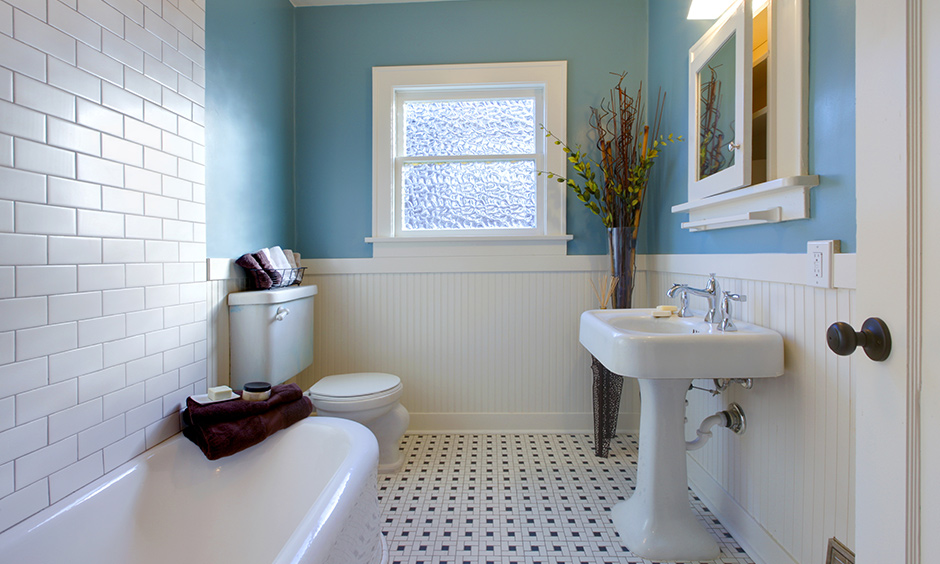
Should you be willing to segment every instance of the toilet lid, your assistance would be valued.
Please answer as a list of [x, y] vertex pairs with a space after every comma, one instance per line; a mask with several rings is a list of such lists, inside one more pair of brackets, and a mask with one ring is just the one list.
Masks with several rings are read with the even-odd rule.
[[386, 392], [400, 386], [400, 378], [392, 374], [380, 373], [356, 373], [328, 376], [323, 378], [311, 387], [309, 391], [311, 395], [324, 398], [349, 398], [369, 396]]

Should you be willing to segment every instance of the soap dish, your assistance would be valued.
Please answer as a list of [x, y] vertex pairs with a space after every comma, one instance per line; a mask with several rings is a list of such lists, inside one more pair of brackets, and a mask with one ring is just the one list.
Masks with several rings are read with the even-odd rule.
[[236, 399], [241, 399], [239, 395], [231, 391], [229, 397], [225, 397], [215, 400], [209, 399], [208, 394], [202, 394], [190, 396], [197, 404], [203, 405], [220, 402], [228, 401]]

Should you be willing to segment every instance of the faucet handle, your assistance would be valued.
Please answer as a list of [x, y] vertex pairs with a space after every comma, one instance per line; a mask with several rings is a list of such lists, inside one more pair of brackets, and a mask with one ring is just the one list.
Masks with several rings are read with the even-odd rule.
[[723, 291], [723, 302], [731, 301], [746, 302], [747, 300], [747, 296], [734, 293], [727, 291]]
[[729, 291], [724, 291], [721, 301], [721, 320], [718, 327], [718, 331], [729, 332], [738, 331], [732, 320], [731, 307], [731, 301], [744, 302], [748, 301], [746, 295], [737, 294]]

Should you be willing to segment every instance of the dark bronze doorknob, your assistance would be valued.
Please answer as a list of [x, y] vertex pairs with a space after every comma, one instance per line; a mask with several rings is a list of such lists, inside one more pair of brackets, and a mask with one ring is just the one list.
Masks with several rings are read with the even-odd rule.
[[862, 347], [869, 358], [875, 361], [883, 361], [890, 355], [891, 343], [890, 333], [885, 323], [880, 318], [869, 318], [864, 321], [861, 332], [856, 332], [852, 326], [844, 322], [836, 322], [829, 327], [826, 334], [828, 347], [838, 355], [848, 355], [854, 353], [857, 347]]

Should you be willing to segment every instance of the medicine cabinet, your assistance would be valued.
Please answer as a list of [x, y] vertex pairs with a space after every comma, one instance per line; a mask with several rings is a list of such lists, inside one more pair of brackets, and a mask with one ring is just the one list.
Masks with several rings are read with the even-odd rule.
[[689, 111], [688, 202], [672, 207], [673, 213], [689, 213], [689, 219], [681, 227], [696, 231], [784, 221], [809, 217], [809, 189], [818, 184], [818, 176], [807, 175], [807, 75], [808, 27], [805, 0], [761, 0], [752, 5], [752, 0], [737, 0], [689, 51]]

